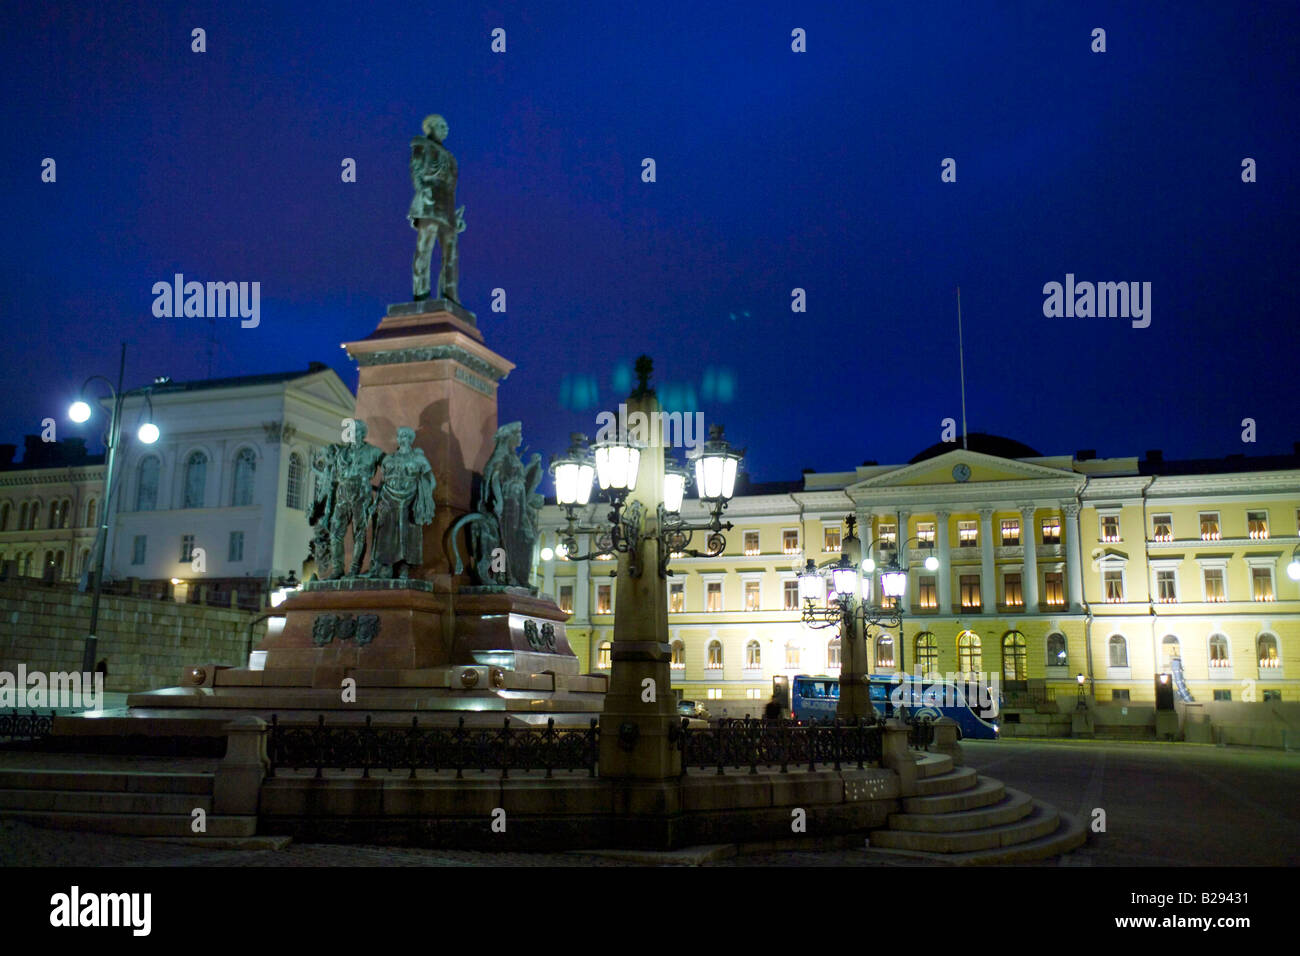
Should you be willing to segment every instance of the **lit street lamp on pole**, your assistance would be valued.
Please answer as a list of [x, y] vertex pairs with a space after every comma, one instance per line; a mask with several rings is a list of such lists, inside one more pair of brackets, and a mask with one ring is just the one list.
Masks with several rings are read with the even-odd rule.
[[102, 580], [105, 561], [106, 540], [112, 503], [112, 494], [115, 490], [114, 469], [121, 437], [121, 422], [123, 402], [128, 396], [143, 395], [148, 406], [149, 414], [137, 429], [137, 439], [145, 444], [154, 444], [160, 436], [159, 428], [152, 422], [153, 412], [149, 387], [127, 391], [123, 390], [126, 344], [122, 343], [117, 386], [102, 376], [94, 375], [86, 380], [80, 391], [81, 397], [70, 406], [68, 415], [73, 422], [84, 423], [91, 418], [92, 407], [85, 397], [90, 384], [96, 380], [108, 386], [112, 400], [109, 422], [104, 437], [106, 456], [102, 505], [99, 510], [100, 523], [95, 542], [96, 555], [89, 631], [84, 643], [82, 672], [94, 671], [97, 646], [97, 632]]

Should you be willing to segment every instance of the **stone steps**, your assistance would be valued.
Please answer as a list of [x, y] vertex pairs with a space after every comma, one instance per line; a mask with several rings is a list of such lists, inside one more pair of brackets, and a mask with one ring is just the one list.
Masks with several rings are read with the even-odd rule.
[[212, 807], [212, 798], [210, 794], [99, 791], [83, 789], [58, 790], [46, 789], [0, 789], [0, 812], [12, 810], [26, 810], [101, 813], [166, 814], [189, 814], [197, 807], [210, 814]]
[[189, 814], [137, 813], [101, 813], [28, 810], [8, 810], [0, 812], [0, 817], [19, 820], [39, 827], [124, 835], [211, 838], [248, 837], [257, 834], [257, 816], [206, 816], [206, 832], [196, 833], [192, 830], [192, 819]]
[[916, 755], [919, 776], [926, 778], [940, 775], [948, 772], [953, 769], [952, 757], [944, 754], [921, 753]]
[[1023, 818], [1033, 812], [1033, 801], [1028, 795], [1015, 790], [1007, 789], [1004, 798], [996, 803], [968, 810], [951, 812], [901, 813], [891, 814], [887, 821], [889, 829], [928, 832], [951, 832], [1003, 825]]
[[166, 793], [212, 794], [213, 775], [205, 773], [142, 772], [120, 771], [0, 769], [0, 790], [87, 790], [103, 792]]
[[972, 769], [963, 767], [916, 779], [916, 794], [901, 799], [901, 812], [889, 815], [887, 827], [870, 832], [868, 844], [871, 849], [959, 865], [981, 865], [1032, 862], [1067, 852], [1086, 843], [1087, 832], [1079, 822], [1050, 806], [989, 777], [980, 776]]

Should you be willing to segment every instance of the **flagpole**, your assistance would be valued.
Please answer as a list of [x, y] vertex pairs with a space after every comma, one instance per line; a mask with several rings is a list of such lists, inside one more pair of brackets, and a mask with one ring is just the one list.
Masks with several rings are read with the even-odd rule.
[[962, 334], [962, 325], [960, 291], [959, 285], [957, 291], [957, 308], [959, 339], [959, 353], [962, 421], [962, 433], [963, 449], [968, 450], [967, 435], [967, 425], [965, 391], [964, 372], [964, 348]]

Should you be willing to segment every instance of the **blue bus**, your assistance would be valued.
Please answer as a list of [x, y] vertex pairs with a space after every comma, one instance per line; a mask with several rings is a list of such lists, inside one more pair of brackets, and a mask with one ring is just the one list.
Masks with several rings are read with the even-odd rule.
[[[997, 739], [999, 731], [996, 715], [988, 719], [979, 715], [980, 701], [971, 707], [961, 683], [921, 681], [913, 675], [874, 674], [868, 676], [870, 699], [877, 713], [887, 718], [897, 715], [914, 719], [948, 717], [958, 723], [958, 738]], [[791, 682], [790, 709], [791, 717], [796, 720], [831, 719], [835, 717], [839, 699], [839, 678], [826, 676], [797, 675]], [[1000, 699], [993, 709], [996, 714], [1002, 704]]]

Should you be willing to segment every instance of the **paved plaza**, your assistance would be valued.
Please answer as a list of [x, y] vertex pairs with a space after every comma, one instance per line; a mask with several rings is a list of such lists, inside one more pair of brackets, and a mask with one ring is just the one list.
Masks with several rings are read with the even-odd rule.
[[[1285, 865], [1300, 864], [1300, 806], [1294, 797], [1300, 782], [1300, 753], [1182, 744], [1007, 740], [963, 743], [968, 765], [1089, 821], [1096, 807], [1106, 811], [1106, 832], [1092, 834], [1088, 846], [1044, 865], [1149, 866]], [[9, 866], [627, 866], [654, 862], [664, 865], [746, 866], [913, 866], [921, 861], [868, 849], [848, 848], [735, 853], [735, 848], [723, 847], [617, 858], [583, 853], [492, 853], [452, 850], [291, 843], [279, 849], [265, 848], [266, 840], [246, 849], [213, 849], [127, 837], [46, 830], [11, 820], [0, 820], [0, 864]], [[63, 758], [93, 769], [95, 758]], [[178, 762], [171, 769], [197, 769], [196, 762]]]

